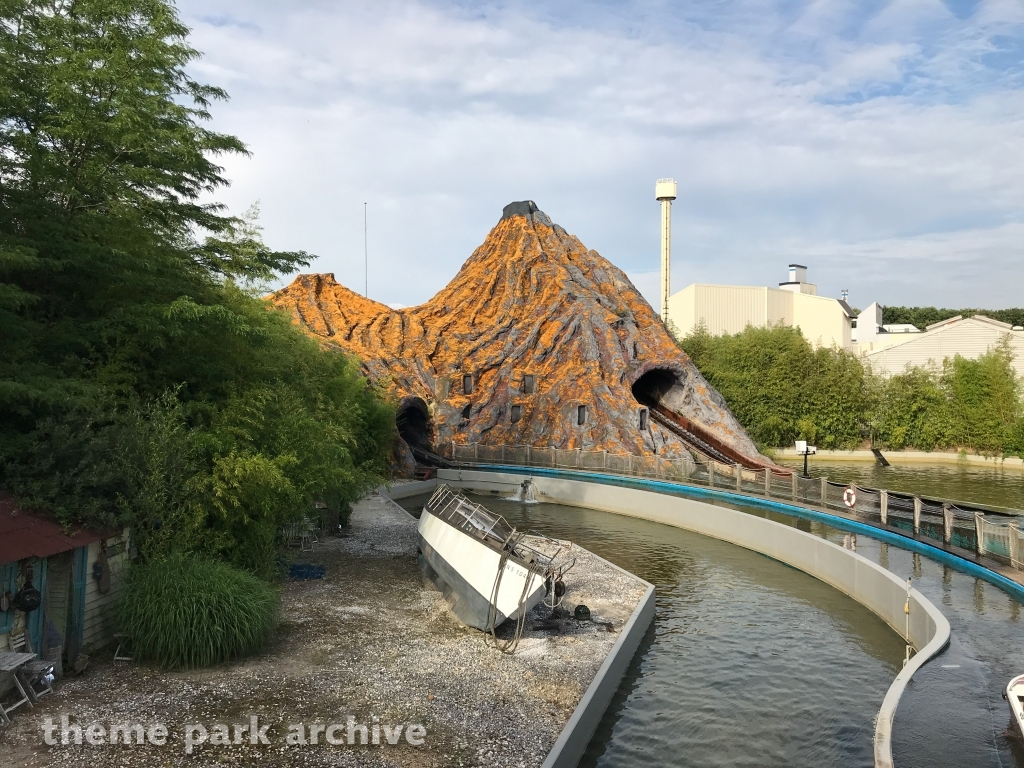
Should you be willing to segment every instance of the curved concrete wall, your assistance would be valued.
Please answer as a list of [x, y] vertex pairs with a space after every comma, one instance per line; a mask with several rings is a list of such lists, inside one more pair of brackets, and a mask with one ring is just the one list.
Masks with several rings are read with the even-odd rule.
[[[538, 498], [558, 503], [621, 514], [679, 527], [729, 542], [766, 555], [797, 568], [833, 586], [870, 609], [918, 651], [895, 679], [885, 697], [876, 720], [875, 743], [875, 765], [879, 768], [892, 767], [891, 736], [892, 721], [901, 695], [914, 672], [948, 644], [950, 629], [947, 619], [915, 588], [907, 592], [906, 584], [890, 572], [860, 555], [821, 538], [780, 523], [692, 499], [633, 488], [548, 476], [532, 475]], [[522, 483], [523, 474], [472, 470], [439, 470], [438, 479], [471, 490], [511, 493]]]

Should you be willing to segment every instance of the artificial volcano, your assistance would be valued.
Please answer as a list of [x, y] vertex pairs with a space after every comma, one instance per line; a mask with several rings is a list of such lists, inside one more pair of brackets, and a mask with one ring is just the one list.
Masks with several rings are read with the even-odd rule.
[[302, 275], [269, 298], [277, 307], [288, 310], [308, 332], [360, 357], [367, 376], [387, 384], [399, 401], [397, 420], [400, 453], [408, 446], [418, 456], [450, 453], [452, 442], [565, 448], [682, 457], [697, 451], [750, 467], [769, 466], [723, 401], [676, 344], [659, 317], [620, 270], [549, 219], [531, 200], [507, 205], [501, 219], [444, 289], [423, 305], [397, 310], [367, 299], [337, 283], [332, 274]]

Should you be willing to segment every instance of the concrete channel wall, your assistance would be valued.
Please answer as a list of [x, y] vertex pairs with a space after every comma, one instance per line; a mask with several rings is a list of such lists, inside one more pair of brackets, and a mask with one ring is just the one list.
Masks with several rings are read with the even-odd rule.
[[[904, 688], [917, 670], [946, 646], [950, 633], [949, 622], [929, 600], [888, 571], [860, 555], [821, 538], [786, 525], [705, 502], [635, 488], [542, 475], [532, 475], [538, 499], [646, 519], [714, 537], [766, 555], [797, 568], [838, 589], [874, 612], [917, 651], [891, 684], [876, 718], [874, 749], [876, 768], [889, 768], [893, 765], [891, 743], [892, 720]], [[528, 471], [513, 473], [473, 470], [439, 470], [438, 479], [458, 487], [485, 492], [512, 493], [519, 487]]]
[[[618, 638], [580, 700], [543, 763], [541, 768], [575, 768], [585, 751], [608, 707], [643, 637], [653, 620], [655, 611], [655, 587], [644, 581], [648, 588], [621, 631]], [[431, 492], [437, 487], [437, 479], [393, 485], [389, 488], [381, 487], [378, 491], [394, 500]], [[470, 489], [507, 492], [513, 490], [508, 483], [497, 485]], [[611, 567], [626, 573], [621, 567], [590, 553]], [[449, 478], [448, 482], [455, 487], [461, 484]]]
[[654, 618], [655, 608], [655, 588], [650, 584], [633, 613], [621, 631], [617, 640], [575, 709], [543, 763], [541, 768], [575, 768], [585, 751], [608, 707], [643, 637]]

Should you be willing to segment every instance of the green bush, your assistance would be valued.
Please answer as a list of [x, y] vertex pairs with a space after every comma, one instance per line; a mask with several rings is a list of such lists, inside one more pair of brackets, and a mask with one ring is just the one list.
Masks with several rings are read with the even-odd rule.
[[910, 368], [902, 374], [885, 379], [878, 378], [874, 385], [876, 393], [873, 411], [870, 417], [877, 442], [884, 447], [930, 450], [941, 448], [965, 449], [987, 454], [1019, 454], [1024, 448], [1020, 439], [1024, 432], [1024, 400], [1013, 364], [1014, 355], [1008, 339], [1004, 338], [994, 348], [972, 361], [958, 355], [943, 362], [942, 368]]
[[176, 555], [136, 565], [129, 571], [124, 593], [118, 604], [118, 617], [121, 630], [129, 637], [134, 657], [139, 660], [152, 661], [171, 669], [204, 667], [257, 652], [265, 645], [275, 627], [280, 596], [270, 584], [225, 563], [193, 556]]
[[700, 327], [679, 343], [702, 373], [718, 390], [754, 440], [764, 448], [792, 445], [794, 439], [806, 439], [823, 448], [853, 448], [870, 436], [874, 446], [890, 449], [967, 450], [990, 454], [1024, 454], [1024, 396], [1013, 365], [1013, 351], [1007, 337], [977, 359], [947, 358], [940, 367], [913, 367], [893, 377], [876, 376], [857, 358], [842, 349], [812, 348], [797, 328], [778, 326], [766, 328], [749, 327], [736, 335], [712, 336]]
[[722, 395], [739, 420], [758, 444], [766, 447], [790, 445], [796, 439], [807, 439], [824, 448], [852, 447], [861, 441], [861, 430], [868, 401], [868, 389], [861, 363], [847, 351], [827, 348], [813, 349], [797, 328], [779, 325], [772, 327], [749, 327], [740, 334], [712, 336], [701, 326], [680, 342], [699, 370]]

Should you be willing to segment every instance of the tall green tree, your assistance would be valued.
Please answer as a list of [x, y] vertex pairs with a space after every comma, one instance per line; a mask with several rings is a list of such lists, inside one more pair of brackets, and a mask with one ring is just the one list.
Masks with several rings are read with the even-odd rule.
[[83, 393], [87, 378], [117, 386], [161, 387], [159, 377], [147, 376], [146, 368], [193, 321], [204, 315], [244, 334], [247, 325], [219, 302], [222, 278], [257, 279], [307, 263], [306, 254], [273, 252], [245, 235], [242, 220], [227, 215], [222, 206], [202, 199], [226, 184], [216, 157], [247, 152], [239, 139], [204, 128], [211, 102], [225, 97], [224, 91], [193, 81], [185, 66], [199, 54], [186, 43], [186, 30], [170, 5], [159, 0], [80, 0], [73, 2], [3, 1], [0, 12], [0, 350], [5, 364], [0, 372], [0, 424], [22, 432], [40, 415]]
[[277, 524], [316, 499], [344, 505], [381, 477], [394, 423], [391, 408], [358, 372], [358, 363], [305, 337], [282, 315], [254, 296], [253, 286], [309, 263], [306, 252], [270, 250], [262, 241], [254, 217], [232, 217], [214, 196], [227, 183], [220, 158], [248, 152], [240, 139], [208, 129], [209, 108], [226, 93], [189, 77], [187, 66], [198, 57], [172, 4], [163, 0], [0, 0], [0, 468], [0, 482], [69, 519], [132, 523], [156, 551], [184, 541], [186, 548], [204, 548], [258, 571], [266, 568]]

